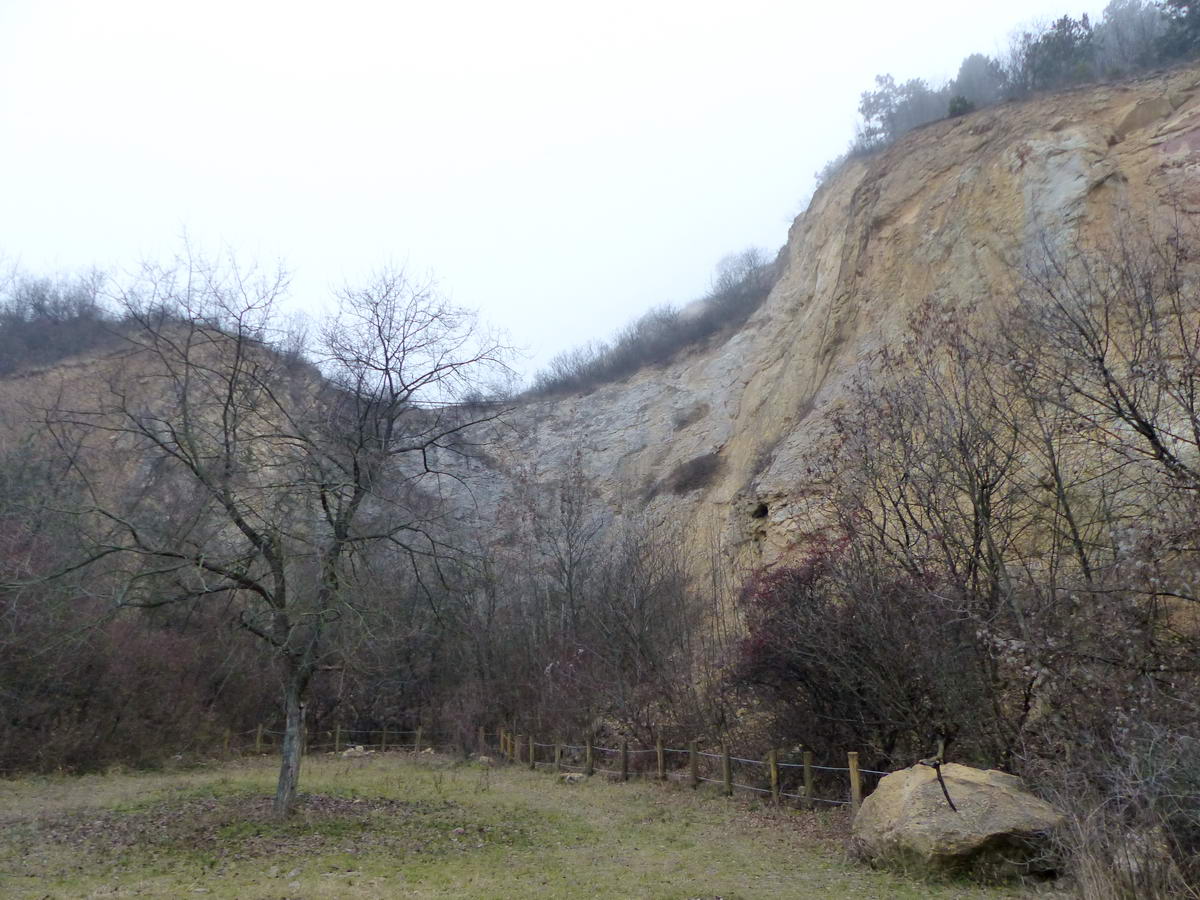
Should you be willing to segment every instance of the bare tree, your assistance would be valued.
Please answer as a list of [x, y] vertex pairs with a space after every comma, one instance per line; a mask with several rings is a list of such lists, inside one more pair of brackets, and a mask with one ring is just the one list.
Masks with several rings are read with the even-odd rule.
[[[363, 288], [342, 290], [338, 310], [324, 324], [307, 362], [300, 354], [275, 352], [276, 305], [287, 284], [282, 274], [265, 277], [191, 258], [172, 268], [149, 267], [119, 297], [128, 321], [125, 352], [92, 404], [58, 405], [46, 420], [62, 441], [85, 434], [89, 452], [76, 454], [74, 470], [87, 486], [90, 502], [82, 512], [94, 543], [76, 566], [106, 564], [106, 579], [120, 606], [149, 607], [219, 598], [239, 625], [272, 647], [280, 668], [286, 723], [274, 810], [280, 817], [291, 811], [298, 782], [306, 700], [311, 679], [322, 667], [340, 666], [329, 631], [356, 606], [344, 587], [349, 569], [368, 547], [379, 547], [412, 570], [418, 591], [457, 550], [439, 523], [438, 485], [446, 456], [469, 453], [476, 428], [500, 415], [497, 406], [456, 402], [490, 373], [504, 371], [504, 347], [479, 330], [472, 315], [447, 303], [427, 284], [415, 283], [402, 272], [384, 272]], [[114, 451], [137, 468], [116, 479]]]

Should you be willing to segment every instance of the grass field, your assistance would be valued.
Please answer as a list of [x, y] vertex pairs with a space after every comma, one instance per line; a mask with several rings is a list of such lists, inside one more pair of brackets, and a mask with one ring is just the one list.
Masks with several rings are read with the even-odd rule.
[[1020, 895], [959, 884], [932, 885], [869, 870], [847, 861], [839, 848], [845, 825], [843, 812], [809, 813], [775, 810], [671, 785], [605, 782], [599, 776], [582, 785], [563, 785], [548, 774], [397, 753], [352, 760], [320, 756], [306, 759], [298, 814], [284, 825], [271, 821], [268, 808], [275, 775], [274, 760], [247, 760], [182, 771], [0, 780], [0, 896], [40, 898], [111, 897], [330, 898], [334, 897], [599, 898], [997, 898]]

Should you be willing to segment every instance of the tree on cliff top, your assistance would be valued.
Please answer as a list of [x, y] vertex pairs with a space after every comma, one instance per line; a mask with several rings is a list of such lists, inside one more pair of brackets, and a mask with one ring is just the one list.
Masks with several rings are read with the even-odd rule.
[[[352, 588], [355, 563], [369, 550], [410, 568], [418, 586], [440, 575], [442, 562], [456, 550], [439, 525], [440, 508], [431, 487], [443, 477], [438, 456], [467, 452], [470, 431], [499, 414], [493, 407], [455, 403], [490, 372], [504, 369], [504, 348], [477, 329], [474, 317], [399, 272], [384, 272], [364, 288], [342, 291], [339, 311], [328, 319], [309, 349], [317, 364], [271, 350], [284, 277], [259, 278], [189, 258], [172, 269], [146, 268], [137, 284], [119, 295], [128, 320], [121, 366], [97, 391], [94, 403], [78, 398], [49, 412], [46, 422], [64, 446], [78, 447], [71, 462], [91, 501], [78, 511], [93, 542], [75, 568], [94, 565], [119, 606], [142, 607], [220, 601], [237, 624], [270, 646], [280, 669], [286, 724], [274, 811], [281, 817], [291, 810], [298, 780], [306, 696], [315, 672], [341, 664], [330, 638], [339, 618], [356, 614]], [[113, 489], [113, 452], [133, 464], [137, 472]]]
[[1167, 29], [1160, 39], [1159, 49], [1166, 58], [1191, 58], [1200, 53], [1200, 3], [1195, 0], [1164, 0], [1161, 7], [1167, 18]]

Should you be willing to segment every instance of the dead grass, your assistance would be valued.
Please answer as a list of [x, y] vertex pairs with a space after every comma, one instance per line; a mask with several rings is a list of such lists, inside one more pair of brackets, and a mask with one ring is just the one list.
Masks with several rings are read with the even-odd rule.
[[295, 818], [283, 824], [269, 818], [269, 800], [275, 772], [273, 761], [243, 761], [201, 770], [151, 774], [118, 773], [70, 779], [30, 778], [0, 782], [0, 895], [7, 897], [173, 897], [187, 895], [250, 898], [396, 897], [647, 898], [994, 898], [1018, 895], [957, 884], [931, 885], [857, 867], [840, 853], [845, 818], [838, 812], [800, 813], [729, 801], [703, 792], [646, 783], [619, 784], [596, 779], [580, 786], [559, 785], [550, 775], [511, 768], [495, 770], [445, 759], [391, 754], [364, 760], [309, 759], [303, 777], [304, 793]]

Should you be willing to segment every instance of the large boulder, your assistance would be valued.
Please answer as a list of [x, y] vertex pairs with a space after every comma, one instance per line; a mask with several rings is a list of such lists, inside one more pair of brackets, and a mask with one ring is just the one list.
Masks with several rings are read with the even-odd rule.
[[1049, 872], [1055, 868], [1047, 837], [1065, 820], [1051, 805], [1027, 792], [1019, 777], [993, 770], [982, 770], [956, 764], [946, 764], [940, 769], [957, 812], [948, 805], [933, 768], [918, 765], [883, 777], [875, 791], [865, 800], [853, 823], [852, 850], [860, 858], [877, 865], [930, 874], [965, 874], [988, 879]]

